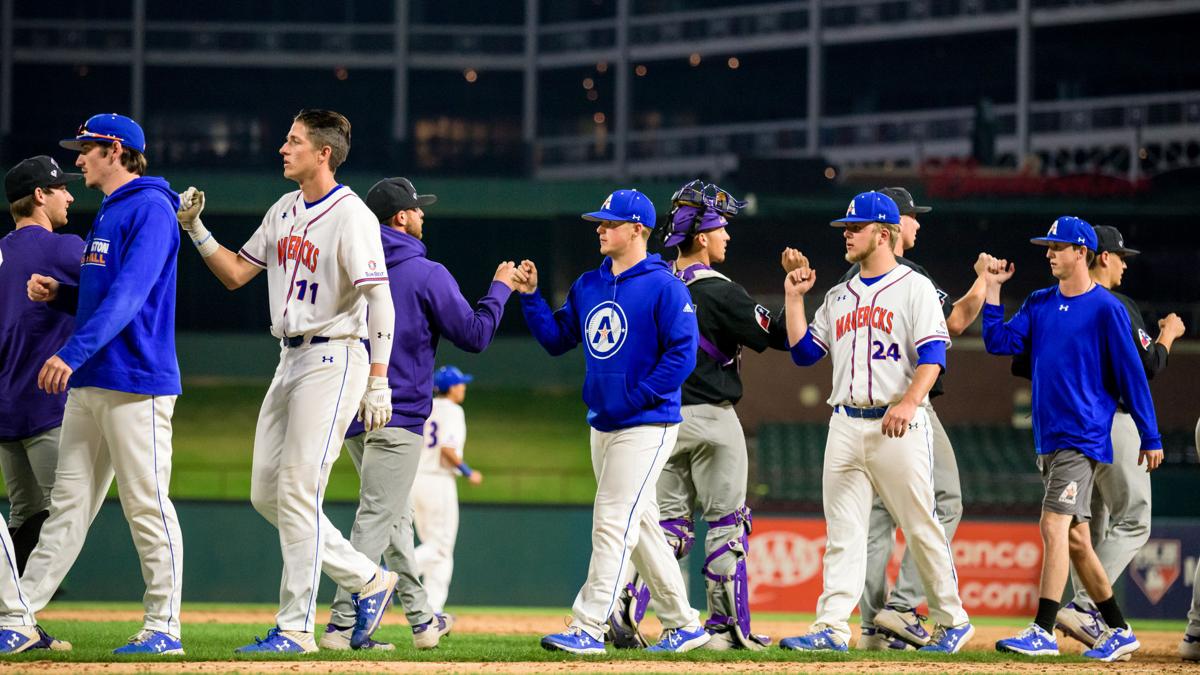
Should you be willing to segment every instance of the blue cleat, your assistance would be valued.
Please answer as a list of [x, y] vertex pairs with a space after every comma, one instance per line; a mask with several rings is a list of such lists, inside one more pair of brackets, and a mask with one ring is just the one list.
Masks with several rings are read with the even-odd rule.
[[276, 627], [272, 627], [267, 633], [266, 637], [261, 639], [256, 636], [254, 643], [235, 649], [235, 653], [242, 654], [256, 654], [309, 653], [319, 651], [311, 634], [294, 631], [283, 631]]
[[1032, 656], [1057, 656], [1059, 652], [1056, 638], [1053, 633], [1049, 633], [1035, 623], [1031, 623], [1028, 627], [1021, 631], [1017, 636], [996, 641], [996, 651], [1001, 652], [1009, 652]]
[[662, 653], [682, 653], [703, 646], [710, 641], [711, 636], [701, 625], [694, 628], [687, 628], [665, 629], [658, 643], [647, 648], [645, 652]]
[[975, 629], [969, 622], [956, 627], [937, 626], [928, 644], [917, 651], [926, 652], [945, 653], [952, 654], [957, 653], [974, 635]]
[[360, 649], [367, 646], [372, 635], [377, 629], [390, 602], [399, 579], [398, 574], [381, 568], [367, 585], [358, 593], [351, 595], [356, 611], [356, 621], [350, 643], [352, 649]]
[[800, 636], [785, 638], [780, 641], [780, 647], [785, 650], [808, 651], [825, 651], [848, 652], [848, 645], [838, 637], [831, 628], [825, 627], [821, 628], [819, 623], [812, 632]]
[[1132, 653], [1138, 650], [1141, 646], [1129, 625], [1123, 628], [1109, 628], [1096, 642], [1093, 648], [1084, 652], [1084, 657], [1104, 662], [1122, 661], [1129, 660]]
[[144, 629], [129, 639], [128, 643], [113, 650], [113, 654], [120, 655], [183, 655], [184, 651], [180, 639], [159, 631]]
[[570, 627], [565, 632], [547, 635], [541, 639], [541, 646], [548, 651], [565, 651], [573, 654], [586, 655], [601, 655], [606, 654], [604, 643], [594, 638], [588, 633], [577, 627]]
[[0, 654], [16, 654], [34, 648], [40, 638], [35, 626], [21, 625], [10, 626], [0, 627]]

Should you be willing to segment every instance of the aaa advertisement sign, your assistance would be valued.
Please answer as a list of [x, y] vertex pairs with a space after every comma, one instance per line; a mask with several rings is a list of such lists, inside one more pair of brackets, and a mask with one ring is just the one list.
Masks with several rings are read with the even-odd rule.
[[[983, 615], [1030, 615], [1036, 612], [1041, 558], [1041, 542], [1037, 523], [985, 522], [962, 522], [952, 543], [961, 596], [968, 612]], [[822, 562], [825, 540], [825, 522], [815, 518], [776, 518], [764, 516], [755, 518], [749, 557], [750, 601], [753, 611], [812, 612], [822, 591]], [[897, 543], [887, 569], [889, 585], [894, 584], [904, 551], [903, 536], [897, 531]]]

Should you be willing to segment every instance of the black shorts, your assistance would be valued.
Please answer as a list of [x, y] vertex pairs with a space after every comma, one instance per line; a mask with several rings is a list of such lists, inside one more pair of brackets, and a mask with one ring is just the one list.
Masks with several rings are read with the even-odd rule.
[[1071, 449], [1061, 449], [1051, 454], [1038, 456], [1045, 492], [1041, 510], [1060, 514], [1073, 516], [1073, 522], [1088, 522], [1091, 517], [1090, 506], [1096, 461], [1077, 450]]

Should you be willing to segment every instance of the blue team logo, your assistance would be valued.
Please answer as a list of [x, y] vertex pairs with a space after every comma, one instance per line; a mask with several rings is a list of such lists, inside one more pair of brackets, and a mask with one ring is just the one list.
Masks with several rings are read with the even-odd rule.
[[618, 304], [612, 301], [606, 301], [593, 308], [586, 318], [585, 323], [585, 339], [587, 348], [593, 357], [599, 359], [607, 359], [617, 352], [625, 341], [628, 330], [628, 325], [624, 311]]

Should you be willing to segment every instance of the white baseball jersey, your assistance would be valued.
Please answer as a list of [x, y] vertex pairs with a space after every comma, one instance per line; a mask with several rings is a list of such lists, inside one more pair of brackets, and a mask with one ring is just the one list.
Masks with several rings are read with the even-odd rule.
[[900, 401], [912, 381], [918, 359], [917, 347], [932, 341], [944, 341], [949, 348], [950, 339], [936, 289], [928, 279], [907, 266], [899, 265], [869, 286], [862, 283], [860, 275], [836, 285], [828, 291], [809, 328], [813, 340], [831, 355], [833, 370], [833, 388], [828, 403], [832, 406], [883, 407]]
[[452, 476], [459, 475], [456, 468], [446, 466], [441, 459], [441, 448], [450, 447], [456, 450], [460, 457], [464, 457], [463, 451], [466, 437], [465, 415], [462, 407], [446, 398], [438, 397], [433, 400], [432, 411], [424, 426], [424, 434], [425, 442], [420, 461], [419, 472], [429, 474], [444, 474]]
[[267, 270], [272, 334], [276, 337], [311, 336], [366, 338], [366, 301], [356, 287], [368, 284], [386, 283], [388, 279], [378, 223], [370, 210], [350, 188], [340, 185], [318, 202], [307, 205], [300, 190], [285, 195], [269, 209], [260, 226], [238, 253], [242, 258]]

